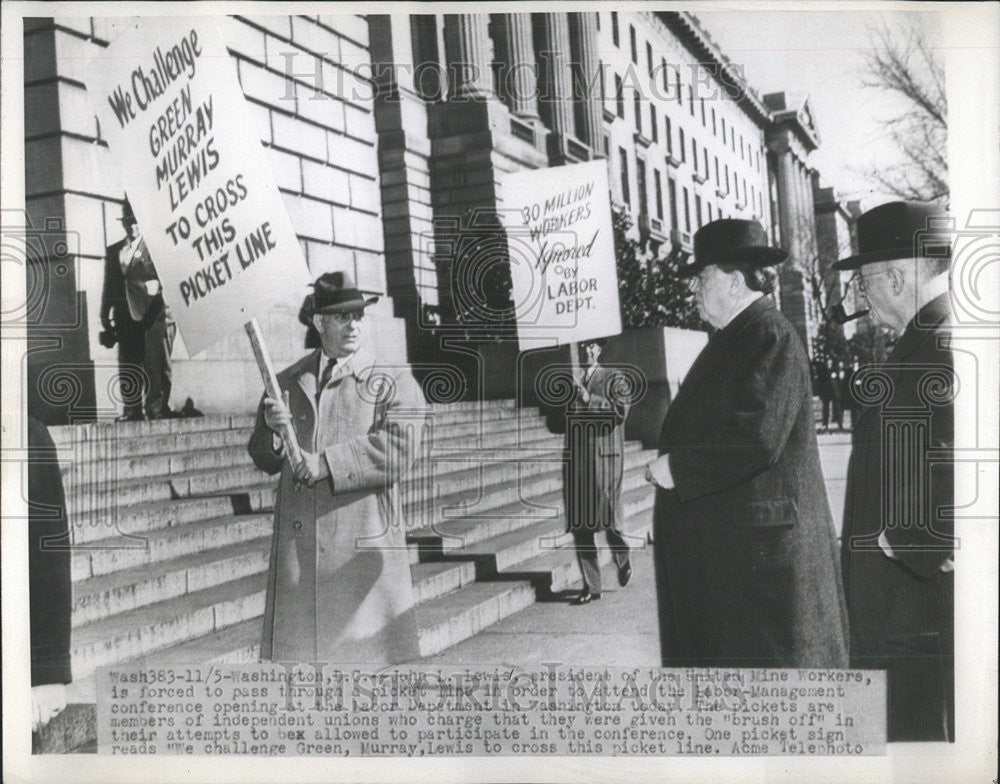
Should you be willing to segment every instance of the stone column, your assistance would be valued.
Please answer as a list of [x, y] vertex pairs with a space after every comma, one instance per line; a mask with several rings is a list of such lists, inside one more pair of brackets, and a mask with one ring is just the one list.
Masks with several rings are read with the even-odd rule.
[[526, 119], [538, 119], [537, 84], [537, 72], [532, 35], [531, 14], [500, 14], [502, 28], [501, 35], [504, 47], [502, 72], [504, 76], [503, 98], [507, 106], [514, 115]]
[[452, 81], [448, 99], [485, 97], [492, 93], [492, 78], [490, 58], [490, 43], [488, 31], [488, 14], [446, 14], [444, 18], [445, 28], [445, 44], [449, 75]]
[[581, 105], [580, 117], [581, 121], [580, 134], [584, 142], [590, 146], [594, 154], [603, 155], [603, 130], [600, 81], [603, 77], [598, 52], [598, 39], [596, 19], [594, 12], [570, 13], [573, 30], [577, 33], [576, 59], [577, 99]]
[[542, 45], [537, 54], [542, 63], [541, 85], [542, 114], [552, 131], [561, 136], [575, 136], [572, 91], [572, 76], [568, 59], [570, 48], [570, 42], [568, 18], [567, 13], [546, 13], [536, 15], [541, 22]]

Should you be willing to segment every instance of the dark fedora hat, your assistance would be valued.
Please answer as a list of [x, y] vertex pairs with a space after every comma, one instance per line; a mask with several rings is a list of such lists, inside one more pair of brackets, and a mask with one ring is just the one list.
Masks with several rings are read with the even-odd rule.
[[929, 258], [950, 259], [951, 248], [950, 221], [946, 213], [939, 207], [929, 203], [906, 201], [897, 201], [881, 205], [862, 214], [857, 220], [858, 253], [838, 261], [832, 267], [838, 270], [855, 270], [868, 263], [907, 258]]
[[693, 276], [709, 265], [728, 264], [747, 267], [760, 267], [777, 265], [788, 259], [788, 253], [783, 249], [769, 246], [763, 227], [756, 220], [720, 219], [702, 226], [695, 234], [693, 261], [680, 269], [678, 274], [682, 277]]
[[127, 197], [122, 204], [122, 214], [119, 220], [122, 222], [137, 222], [131, 205]]
[[373, 294], [359, 290], [351, 276], [345, 272], [330, 272], [322, 275], [312, 284], [314, 291], [306, 297], [300, 312], [300, 320], [307, 324], [313, 315], [331, 313], [354, 311], [362, 309], [378, 301], [380, 296], [364, 296]]

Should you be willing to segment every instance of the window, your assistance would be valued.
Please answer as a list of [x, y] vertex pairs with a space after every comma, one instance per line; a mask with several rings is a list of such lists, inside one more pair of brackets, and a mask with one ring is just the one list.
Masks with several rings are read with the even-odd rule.
[[740, 150], [741, 160], [745, 160], [744, 149], [744, 140], [742, 134], [740, 136]]
[[631, 203], [630, 197], [629, 184], [628, 162], [626, 150], [620, 147], [618, 151], [620, 162], [620, 170], [621, 188], [623, 201], [627, 204]]
[[677, 101], [678, 104], [682, 104], [681, 74], [678, 66], [675, 76], [675, 81]]
[[707, 222], [710, 223], [713, 221], [713, 208], [711, 203], [707, 201], [706, 205], [707, 211]]
[[665, 93], [668, 93], [670, 88], [669, 84], [669, 80], [667, 67], [666, 63], [665, 58], [661, 58], [662, 80]]
[[684, 131], [683, 127], [678, 129], [679, 139], [679, 145], [680, 151], [681, 161], [686, 161], [686, 144]]
[[712, 127], [713, 135], [717, 136], [718, 133], [717, 128], [717, 122], [716, 111], [713, 107], [711, 111]]
[[692, 165], [697, 173], [699, 160], [698, 157], [698, 147], [696, 139], [692, 138], [691, 140], [692, 158]]
[[715, 180], [717, 188], [721, 187], [720, 174], [719, 160], [717, 156], [714, 157]]
[[615, 89], [616, 111], [618, 118], [625, 119], [623, 88], [622, 78], [615, 74]]
[[641, 159], [636, 157], [637, 185], [639, 208], [640, 214], [648, 214], [648, 191], [646, 179], [646, 169], [645, 162]]
[[707, 147], [703, 147], [704, 176], [706, 180], [710, 177], [709, 163], [709, 159]]
[[597, 31], [601, 29], [601, 16], [600, 12], [595, 12], [596, 27]]
[[653, 142], [658, 142], [658, 126], [656, 110], [656, 107], [651, 101], [650, 106], [650, 114], [651, 136]]
[[634, 26], [630, 24], [629, 29], [631, 56], [633, 64], [638, 64], [638, 56], [636, 32]]
[[700, 98], [700, 105], [701, 121], [703, 126], [707, 127], [706, 111], [705, 106], [705, 98]]
[[694, 103], [693, 90], [692, 86], [689, 85], [687, 89], [688, 93], [688, 98], [689, 112], [693, 117], [695, 114]]
[[611, 12], [612, 37], [613, 43], [616, 47], [620, 47], [620, 39], [618, 13], [616, 12]]
[[662, 185], [660, 171], [654, 168], [654, 181], [657, 218], [662, 221], [664, 217]]
[[743, 178], [742, 183], [742, 189], [744, 200], [747, 200], [747, 183], [745, 178]]
[[734, 169], [733, 174], [733, 185], [737, 201], [739, 201], [739, 185], [737, 173]]
[[724, 145], [727, 137], [726, 130], [726, 121], [724, 117], [721, 120], [721, 125], [722, 139]]
[[638, 90], [634, 93], [634, 121], [636, 132], [642, 135], [642, 109], [641, 96]]
[[729, 186], [729, 171], [727, 163], [724, 167], [724, 183], [727, 190]]
[[731, 148], [734, 153], [736, 152], [735, 139], [735, 129], [732, 127], [730, 127], [730, 144]]
[[672, 125], [669, 117], [665, 115], [664, 118], [664, 123], [666, 146], [668, 154], [672, 154]]
[[696, 224], [699, 229], [702, 225], [702, 201], [700, 196], [696, 194], [695, 197], [695, 208]]
[[646, 43], [647, 69], [651, 76], [653, 72], [653, 50], [651, 44], [647, 41]]
[[683, 196], [683, 204], [685, 224], [685, 231], [690, 232], [691, 230], [691, 220], [689, 199], [688, 188], [682, 188]]
[[668, 194], [669, 208], [671, 220], [671, 227], [675, 229], [679, 228], [678, 221], [676, 187], [675, 182], [672, 178], [668, 178]]

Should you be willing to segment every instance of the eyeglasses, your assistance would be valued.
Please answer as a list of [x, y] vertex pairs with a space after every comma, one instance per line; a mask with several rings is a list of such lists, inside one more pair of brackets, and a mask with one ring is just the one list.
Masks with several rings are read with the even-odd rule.
[[340, 312], [321, 314], [324, 318], [328, 318], [332, 320], [340, 326], [345, 326], [353, 321], [358, 322], [362, 321], [365, 315], [365, 310], [356, 310], [358, 311]]
[[857, 273], [850, 279], [849, 284], [853, 284], [862, 295], [867, 295], [868, 291], [867, 279], [876, 277], [891, 272], [892, 270], [887, 269], [867, 274], [864, 274], [860, 272]]

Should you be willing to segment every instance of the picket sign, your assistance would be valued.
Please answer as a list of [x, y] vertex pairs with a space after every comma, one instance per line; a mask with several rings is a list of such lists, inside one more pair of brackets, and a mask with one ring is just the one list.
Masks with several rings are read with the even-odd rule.
[[[272, 306], [299, 302], [310, 277], [302, 251], [255, 127], [223, 40], [210, 17], [138, 17], [94, 59], [84, 76], [91, 100], [162, 285], [162, 293], [192, 356], [243, 326], [249, 338], [268, 397], [281, 400], [281, 392], [258, 321]], [[292, 427], [281, 433], [293, 464], [302, 458]]]

